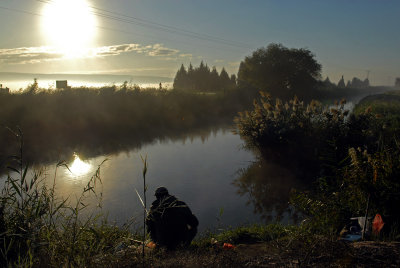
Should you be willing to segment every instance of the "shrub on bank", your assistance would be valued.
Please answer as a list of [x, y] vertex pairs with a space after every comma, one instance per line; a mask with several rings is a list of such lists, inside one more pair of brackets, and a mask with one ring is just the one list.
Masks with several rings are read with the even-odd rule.
[[270, 96], [266, 93], [261, 93], [261, 101], [254, 101], [254, 110], [239, 114], [236, 119], [237, 131], [246, 142], [246, 146], [258, 152], [261, 157], [268, 158], [272, 153], [276, 156], [274, 161], [286, 162], [289, 168], [307, 170], [303, 179], [313, 185], [309, 191], [293, 191], [291, 202], [303, 214], [312, 217], [310, 227], [321, 232], [337, 232], [351, 216], [363, 216], [369, 199], [370, 213], [389, 214], [396, 221], [400, 221], [400, 214], [395, 204], [400, 203], [400, 198], [398, 194], [400, 181], [398, 171], [400, 167], [398, 137], [400, 133], [397, 127], [400, 121], [396, 114], [390, 117], [385, 117], [372, 113], [369, 108], [365, 112], [351, 114], [344, 109], [344, 101], [329, 107], [323, 107], [319, 102], [313, 101], [307, 105], [295, 98], [288, 102], [284, 103], [278, 99], [273, 102]]

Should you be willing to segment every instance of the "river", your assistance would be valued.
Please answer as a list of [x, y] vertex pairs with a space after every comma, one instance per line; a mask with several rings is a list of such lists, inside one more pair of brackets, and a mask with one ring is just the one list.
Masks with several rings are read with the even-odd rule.
[[[78, 154], [73, 162], [69, 163], [70, 171], [64, 167], [57, 168], [56, 186], [58, 196], [69, 197], [71, 201], [75, 200], [75, 196], [79, 196], [90, 178], [96, 170], [98, 165], [107, 159], [100, 167], [102, 185], [97, 184], [97, 192], [102, 192], [102, 212], [108, 215], [108, 220], [119, 225], [133, 221], [133, 226], [142, 222], [143, 209], [135, 188], [143, 196], [143, 165], [141, 157], [147, 157], [148, 165], [148, 171], [146, 175], [147, 193], [147, 205], [149, 206], [154, 199], [154, 190], [161, 185], [167, 187], [171, 194], [186, 202], [200, 221], [199, 230], [213, 229], [251, 223], [259, 223], [263, 221], [260, 215], [254, 213], [254, 207], [249, 202], [250, 196], [246, 194], [238, 195], [239, 187], [232, 182], [240, 176], [238, 170], [247, 168], [254, 162], [255, 156], [250, 152], [242, 149], [243, 143], [239, 136], [232, 133], [228, 130], [218, 130], [205, 135], [179, 140], [158, 141], [143, 146], [139, 149], [135, 149], [112, 155], [105, 155], [81, 161]], [[53, 182], [55, 170], [55, 164], [45, 167], [49, 185]]]

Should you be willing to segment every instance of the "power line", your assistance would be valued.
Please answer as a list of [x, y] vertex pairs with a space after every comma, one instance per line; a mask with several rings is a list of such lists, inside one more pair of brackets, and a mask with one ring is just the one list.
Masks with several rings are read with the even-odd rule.
[[[167, 25], [154, 22], [148, 20], [126, 15], [118, 12], [110, 11], [92, 6], [88, 7], [92, 9], [91, 12], [95, 16], [107, 19], [116, 21], [148, 28], [160, 31], [165, 32], [171, 33], [197, 39], [213, 42], [225, 45], [243, 48], [247, 48], [252, 49], [253, 47], [251, 45], [240, 42], [225, 39], [205, 34], [199, 33]], [[45, 4], [54, 4], [54, 1], [50, 0], [35, 0]]]
[[[154, 38], [156, 37], [147, 34], [139, 33], [135, 33], [128, 31], [121, 30], [108, 27], [101, 26], [95, 25], [95, 27], [100, 29], [114, 32], [118, 32], [131, 35], [141, 35], [147, 37]], [[19, 13], [37, 16], [44, 17], [45, 17], [45, 15], [37, 13], [24, 10], [17, 9], [13, 8], [9, 8], [1, 6], [0, 5], [0, 9], [1, 9], [17, 13]], [[215, 47], [205, 46], [212, 49], [221, 49]], [[180, 41], [181, 45], [182, 43], [191, 44], [188, 42], [184, 42]], [[234, 49], [232, 48], [228, 50], [230, 50], [234, 51]], [[159, 42], [158, 41], [154, 39], [155, 42]], [[225, 44], [223, 44], [219, 43], [219, 44], [223, 45], [227, 45]]]

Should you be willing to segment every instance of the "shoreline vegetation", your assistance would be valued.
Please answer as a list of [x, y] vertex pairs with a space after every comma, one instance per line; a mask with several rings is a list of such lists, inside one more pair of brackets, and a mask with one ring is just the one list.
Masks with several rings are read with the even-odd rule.
[[[82, 211], [89, 209], [88, 199], [95, 198], [101, 206], [101, 194], [97, 192], [96, 185], [101, 184], [100, 173], [101, 166], [83, 190], [78, 203], [74, 205], [68, 200], [60, 200], [53, 194], [57, 181], [55, 176], [53, 185], [42, 185], [40, 172], [30, 175], [25, 161], [20, 154], [11, 161], [11, 169], [17, 177], [8, 176], [1, 198], [0, 220], [3, 245], [0, 251], [2, 255], [2, 264], [28, 267], [37, 266], [51, 267], [60, 265], [77, 267], [127, 267], [145, 264], [154, 267], [172, 267], [178, 263], [185, 267], [192, 266], [202, 260], [206, 264], [212, 261], [226, 267], [238, 267], [244, 265], [255, 267], [272, 264], [301, 266], [328, 265], [335, 263], [342, 266], [395, 264], [399, 245], [394, 242], [400, 238], [397, 229], [392, 229], [383, 236], [377, 237], [371, 242], [363, 242], [359, 245], [338, 241], [339, 228], [348, 214], [339, 211], [346, 199], [333, 200], [328, 196], [327, 198], [335, 203], [326, 203], [333, 211], [339, 209], [337, 218], [325, 218], [320, 213], [326, 214], [326, 206], [319, 210], [318, 205], [326, 198], [311, 192], [291, 192], [293, 204], [310, 220], [300, 225], [289, 225], [275, 224], [246, 226], [235, 228], [224, 227], [224, 231], [211, 231], [200, 234], [189, 248], [179, 250], [173, 254], [160, 249], [147, 249], [144, 260], [141, 256], [140, 235], [138, 230], [129, 230], [129, 225], [118, 227], [108, 223], [102, 214], [94, 214], [84, 219], [79, 216]], [[260, 113], [260, 109], [273, 114], [274, 109], [286, 109], [283, 102], [278, 101], [271, 107], [267, 104], [268, 95], [264, 94], [254, 103], [254, 110], [243, 114]], [[156, 92], [147, 92], [140, 98], [166, 98], [171, 94], [182, 94], [181, 98], [209, 98], [208, 95]], [[329, 110], [324, 116], [337, 123], [344, 124], [344, 111], [338, 103], [338, 109]], [[367, 97], [356, 106], [355, 111], [367, 101], [370, 108], [379, 112], [382, 96], [378, 95], [374, 97]], [[307, 111], [307, 106], [295, 99], [288, 103], [290, 110], [300, 114]], [[359, 197], [361, 211], [364, 207], [365, 185], [359, 192], [354, 191]], [[369, 114], [359, 113], [363, 120], [379, 120], [377, 114]], [[389, 183], [392, 175], [379, 174], [379, 180]], [[17, 137], [19, 149], [26, 145], [22, 140], [22, 133], [18, 133]], [[326, 111], [314, 101], [314, 113]], [[97, 91], [88, 93], [85, 88], [81, 93], [98, 95], [101, 100], [103, 95]], [[361, 173], [357, 183], [367, 183], [360, 180], [371, 175]], [[235, 245], [235, 249], [224, 249], [223, 243]], [[379, 211], [379, 204], [373, 204], [371, 211]], [[295, 120], [297, 127], [299, 122], [307, 123], [303, 117], [303, 121]], [[43, 95], [51, 99], [58, 95]], [[56, 166], [65, 166], [65, 162], [60, 162]], [[385, 109], [387, 114], [397, 114]], [[74, 100], [74, 92], [68, 92]], [[387, 258], [382, 258], [380, 254], [387, 254]], [[392, 162], [392, 166], [397, 168], [396, 162]], [[304, 201], [311, 207], [304, 207]], [[389, 128], [387, 134], [395, 129]], [[332, 219], [340, 220], [335, 224]], [[265, 103], [260, 106], [263, 97]], [[335, 120], [332, 113], [337, 114]], [[302, 137], [301, 135], [287, 137]], [[389, 198], [385, 202], [394, 200]], [[35, 97], [42, 96], [36, 93]]]
[[[166, 139], [177, 139], [196, 134], [205, 130], [215, 130], [221, 127], [233, 129], [233, 120], [237, 113], [251, 108], [253, 99], [257, 98], [259, 90], [250, 88], [242, 88], [238, 86], [224, 90], [210, 92], [187, 90], [161, 90], [153, 88], [143, 89], [137, 86], [132, 86], [125, 83], [120, 86], [116, 86], [97, 88], [88, 88], [84, 87], [54, 90], [40, 89], [35, 81], [22, 92], [10, 93], [0, 93], [0, 104], [2, 108], [0, 112], [0, 144], [3, 148], [0, 154], [0, 163], [4, 163], [9, 155], [15, 154], [17, 147], [13, 135], [7, 128], [14, 131], [19, 127], [24, 133], [25, 158], [27, 162], [43, 164], [55, 163], [60, 160], [71, 160], [73, 152], [79, 152], [81, 157], [88, 158], [141, 147], [143, 144]], [[322, 100], [329, 103], [333, 99], [340, 99], [345, 92], [340, 89], [335, 90], [326, 88], [321, 91]], [[347, 89], [347, 97], [351, 98], [385, 90], [381, 87], [375, 88], [365, 89]]]
[[[56, 174], [52, 185], [43, 185], [40, 172], [29, 175], [28, 166], [23, 166], [21, 158], [17, 158], [19, 166], [13, 167], [15, 177], [8, 176], [1, 198], [0, 215], [1, 238], [3, 245], [0, 249], [1, 255], [0, 264], [6, 267], [132, 267], [140, 266], [151, 267], [207, 267], [211, 266], [230, 267], [266, 267], [283, 266], [298, 267], [333, 266], [345, 267], [361, 265], [374, 267], [399, 264], [398, 253], [400, 249], [400, 243], [393, 242], [394, 236], [374, 237], [373, 241], [353, 243], [338, 240], [338, 234], [330, 230], [316, 232], [306, 220], [301, 225], [286, 225], [277, 223], [243, 226], [232, 228], [228, 226], [219, 226], [218, 230], [209, 230], [198, 235], [188, 248], [179, 248], [175, 251], [167, 251], [163, 248], [145, 247], [145, 255], [142, 251], [142, 235], [140, 230], [132, 230], [129, 225], [117, 226], [109, 223], [101, 212], [94, 212], [86, 217], [81, 217], [82, 212], [96, 206], [91, 202], [95, 199], [101, 209], [101, 194], [98, 189], [101, 182], [100, 173], [101, 165], [84, 188], [74, 205], [70, 200], [57, 198], [54, 194], [57, 182]], [[151, 241], [146, 236], [145, 245]], [[63, 163], [58, 163], [58, 167], [66, 165]]]
[[245, 92], [237, 90], [213, 95], [151, 89], [130, 88], [125, 85], [118, 87], [107, 87], [98, 89], [76, 88], [51, 91], [41, 90], [33, 86], [21, 94], [0, 94], [0, 101], [1, 108], [0, 115], [1, 120], [0, 141], [2, 148], [0, 159], [4, 163], [9, 155], [13, 155], [17, 150], [15, 139], [7, 127], [13, 130], [20, 128], [24, 135], [25, 160], [30, 163], [54, 163], [61, 159], [68, 160], [72, 157], [73, 152], [78, 152], [84, 159], [104, 154], [114, 153], [135, 148], [140, 148], [143, 144], [165, 139], [178, 139], [207, 130], [216, 130], [222, 126], [231, 127], [233, 118], [237, 112], [250, 106], [252, 97]]
[[[400, 213], [400, 183], [399, 106], [398, 100], [399, 92], [365, 98], [350, 112], [344, 108], [344, 100], [331, 107], [321, 104], [328, 100], [355, 97], [388, 90], [382, 87], [372, 88], [367, 80], [354, 79], [345, 86], [343, 80], [337, 85], [320, 79], [321, 65], [316, 62], [312, 53], [305, 49], [288, 49], [280, 45], [272, 44], [266, 48], [259, 49], [241, 63], [237, 79], [223, 72], [224, 79], [230, 86], [204, 92], [206, 86], [176, 89], [171, 91], [152, 89], [145, 90], [126, 84], [96, 89], [76, 88], [49, 91], [38, 88], [37, 80], [21, 93], [0, 93], [1, 147], [0, 163], [3, 170], [8, 170], [0, 199], [0, 265], [6, 267], [130, 267], [140, 265], [150, 267], [191, 267], [195, 266], [248, 267], [382, 266], [399, 265]], [[75, 201], [55, 196], [57, 185], [57, 172], [51, 185], [46, 185], [40, 169], [28, 172], [31, 164], [53, 163], [60, 159], [68, 160], [76, 150], [85, 158], [107, 153], [114, 153], [157, 140], [178, 138], [200, 130], [218, 128], [222, 125], [232, 126], [244, 140], [247, 148], [254, 151], [260, 159], [272, 165], [288, 165], [299, 182], [308, 184], [309, 188], [283, 189], [290, 203], [278, 205], [282, 212], [273, 218], [268, 213], [262, 216], [271, 220], [269, 224], [231, 228], [226, 226], [200, 234], [188, 248], [170, 252], [157, 248], [147, 248], [143, 257], [142, 230], [132, 230], [128, 223], [120, 227], [110, 224], [99, 209], [102, 202], [100, 165]], [[374, 216], [378, 212], [390, 220], [381, 234], [369, 236], [372, 241], [349, 243], [338, 240], [341, 230], [350, 217], [361, 215]], [[235, 183], [244, 185], [242, 194], [255, 193], [251, 202], [259, 209], [277, 209], [270, 199], [262, 200], [269, 195], [268, 181], [253, 180], [253, 173], [266, 174], [251, 165]], [[300, 213], [301, 224], [285, 225], [277, 223], [289, 205]], [[212, 78], [210, 69], [205, 64], [192, 70], [202, 82], [201, 74]], [[183, 65], [179, 71], [186, 80], [188, 73]], [[59, 161], [56, 167], [67, 166], [65, 161]]]

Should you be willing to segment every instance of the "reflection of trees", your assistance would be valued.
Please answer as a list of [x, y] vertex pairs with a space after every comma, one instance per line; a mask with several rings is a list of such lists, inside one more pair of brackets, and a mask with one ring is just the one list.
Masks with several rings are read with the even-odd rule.
[[[204, 142], [211, 131], [231, 125], [234, 116], [250, 104], [252, 97], [239, 90], [230, 92], [224, 95], [211, 95], [189, 94], [179, 92], [119, 90], [115, 87], [95, 89], [80, 88], [52, 92], [48, 91], [19, 94], [0, 94], [0, 115], [1, 125], [16, 129], [19, 125], [24, 135], [24, 160], [30, 163], [45, 164], [61, 160], [67, 160], [72, 157], [73, 152], [78, 152], [81, 157], [85, 158], [94, 157], [105, 154], [112, 154], [139, 148], [145, 144], [174, 140], [183, 140], [189, 136], [200, 136]], [[19, 149], [14, 136], [5, 127], [0, 127], [0, 167], [7, 161], [7, 157], [16, 153]]]
[[248, 194], [249, 198], [248, 203], [254, 205], [254, 212], [261, 215], [264, 219], [269, 220], [276, 218], [276, 220], [282, 220], [285, 214], [291, 214], [294, 220], [296, 216], [291, 210], [289, 203], [290, 192], [292, 188], [298, 188], [302, 186], [301, 180], [296, 168], [290, 167], [289, 162], [292, 160], [287, 159], [287, 163], [267, 160], [263, 159], [254, 163], [247, 168], [239, 171], [240, 177], [235, 180], [233, 184], [238, 187], [238, 193], [243, 196]]

